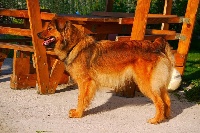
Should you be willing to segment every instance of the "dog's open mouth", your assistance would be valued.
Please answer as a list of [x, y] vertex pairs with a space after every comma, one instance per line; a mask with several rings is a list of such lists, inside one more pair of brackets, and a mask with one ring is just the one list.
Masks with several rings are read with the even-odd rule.
[[56, 41], [56, 38], [52, 36], [51, 37], [45, 38], [43, 44], [45, 46], [50, 46], [52, 44], [54, 44], [52, 43]]

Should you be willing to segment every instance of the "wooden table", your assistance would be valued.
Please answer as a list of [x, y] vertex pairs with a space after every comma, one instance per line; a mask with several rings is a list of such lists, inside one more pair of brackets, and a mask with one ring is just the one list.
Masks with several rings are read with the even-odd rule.
[[[58, 15], [72, 21], [79, 29], [84, 31], [85, 33], [97, 36], [101, 35], [110, 34], [130, 35], [123, 37], [119, 36], [117, 40], [133, 40], [154, 39], [155, 37], [162, 36], [169, 40], [179, 39], [179, 42], [176, 56], [176, 61], [177, 67], [180, 73], [183, 74], [185, 64], [187, 55], [189, 48], [192, 32], [194, 27], [195, 17], [199, 4], [199, 0], [188, 0], [188, 3], [185, 16], [181, 18], [175, 15], [166, 15], [171, 13], [171, 6], [172, 0], [165, 0], [164, 15], [158, 14], [153, 14], [155, 15], [148, 14], [151, 0], [137, 0], [137, 5], [135, 15], [131, 14], [111, 13], [106, 12], [93, 14], [89, 16], [71, 15]], [[50, 21], [55, 15], [54, 13], [50, 13], [40, 12], [39, 0], [26, 0], [28, 10], [10, 10], [0, 9], [0, 15], [10, 16], [22, 18], [29, 19], [30, 25], [30, 29], [26, 29], [14, 28], [2, 26], [0, 28], [0, 34], [7, 34], [31, 37], [33, 46], [21, 45], [13, 45], [9, 43], [0, 42], [0, 48], [9, 49], [13, 49], [15, 50], [13, 70], [13, 74], [12, 83], [15, 84], [14, 86], [20, 85], [24, 87], [24, 83], [29, 82], [31, 77], [34, 84], [37, 79], [39, 93], [42, 94], [54, 93], [64, 70], [64, 66], [62, 62], [58, 60], [51, 54], [55, 53], [46, 51], [42, 45], [42, 40], [37, 37], [37, 33], [42, 31], [42, 21]], [[158, 30], [146, 29], [146, 24], [153, 24], [157, 23], [183, 23], [181, 34], [174, 31], [169, 31], [166, 25], [162, 30]], [[36, 74], [29, 78], [30, 75], [28, 67], [18, 67], [20, 66], [24, 66], [30, 62], [30, 57], [26, 59], [23, 58], [28, 56], [27, 52], [34, 52], [35, 57], [36, 61]], [[20, 51], [22, 51], [20, 56], [15, 55]], [[52, 56], [48, 57], [49, 53]], [[25, 87], [30, 85], [28, 83]], [[149, 36], [145, 36], [146, 33]], [[48, 62], [50, 57], [50, 63]], [[21, 63], [26, 61], [26, 63]]]

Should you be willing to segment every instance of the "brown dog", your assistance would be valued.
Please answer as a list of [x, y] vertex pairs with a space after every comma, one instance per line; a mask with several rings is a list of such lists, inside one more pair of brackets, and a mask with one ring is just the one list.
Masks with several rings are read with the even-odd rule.
[[50, 22], [47, 29], [39, 33], [38, 34], [39, 38], [45, 39], [44, 45], [53, 47], [55, 52], [61, 60], [65, 62], [66, 69], [75, 82], [78, 84], [79, 89], [78, 104], [76, 109], [71, 109], [69, 112], [69, 117], [76, 118], [82, 117], [84, 111], [89, 105], [97, 90], [102, 87], [119, 88], [125, 85], [125, 82], [134, 81], [138, 86], [141, 92], [154, 102], [156, 109], [155, 117], [147, 121], [154, 124], [161, 122], [165, 118], [169, 118], [170, 114], [170, 99], [168, 95], [167, 89], [171, 76], [171, 71], [174, 65], [173, 57], [168, 43], [164, 39], [160, 38], [156, 39], [153, 43], [147, 40], [141, 41], [127, 41], [123, 42], [111, 41], [106, 40], [97, 42], [94, 38], [77, 29], [71, 22], [57, 17]]

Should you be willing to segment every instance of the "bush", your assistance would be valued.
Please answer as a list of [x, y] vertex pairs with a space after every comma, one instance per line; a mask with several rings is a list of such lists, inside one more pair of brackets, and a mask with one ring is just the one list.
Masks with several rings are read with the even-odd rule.
[[195, 80], [193, 81], [192, 82], [192, 86], [194, 86], [190, 89], [184, 89], [184, 92], [186, 93], [184, 93], [187, 100], [191, 102], [198, 102], [196, 103], [200, 104], [200, 80]]

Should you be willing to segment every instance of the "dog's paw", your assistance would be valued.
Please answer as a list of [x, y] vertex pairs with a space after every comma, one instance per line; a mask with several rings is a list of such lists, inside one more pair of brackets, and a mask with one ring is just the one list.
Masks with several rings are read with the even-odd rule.
[[69, 112], [69, 117], [72, 118], [78, 118], [82, 117], [82, 113], [76, 111], [78, 110], [74, 109], [71, 109]]
[[164, 117], [159, 119], [157, 118], [152, 118], [148, 120], [148, 123], [153, 124], [158, 124], [165, 119]]
[[150, 118], [147, 122], [151, 124], [158, 124], [159, 122], [157, 119], [153, 118], [151, 120]]

